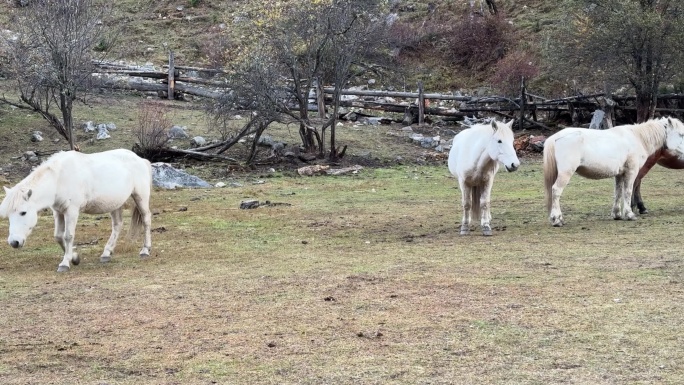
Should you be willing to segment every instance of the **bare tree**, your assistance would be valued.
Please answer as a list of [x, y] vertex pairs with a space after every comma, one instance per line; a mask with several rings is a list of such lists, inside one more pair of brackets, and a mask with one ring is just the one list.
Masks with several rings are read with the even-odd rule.
[[333, 85], [334, 89], [332, 97], [332, 111], [328, 120], [322, 125], [322, 136], [325, 137], [325, 129], [330, 126], [330, 142], [328, 157], [332, 160], [336, 160], [344, 155], [346, 146], [339, 150], [336, 141], [336, 124], [340, 103], [341, 91], [354, 78], [375, 70], [380, 65], [388, 64], [382, 48], [387, 47], [387, 29], [386, 19], [382, 17], [382, 10], [380, 2], [368, 1], [355, 2], [351, 1], [337, 1], [332, 3], [332, 10], [327, 12], [327, 33], [330, 37], [323, 60], [323, 80]]
[[[344, 153], [337, 150], [335, 142], [334, 124], [339, 106], [339, 91], [354, 76], [371, 67], [362, 62], [383, 42], [380, 31], [384, 25], [381, 15], [383, 1], [367, 0], [333, 0], [320, 2], [301, 1], [264, 13], [278, 16], [266, 21], [267, 29], [260, 37], [259, 45], [231, 71], [235, 74], [230, 93], [217, 105], [212, 105], [211, 112], [219, 124], [227, 114], [235, 114], [235, 109], [249, 108], [256, 113], [236, 136], [254, 132], [257, 138], [270, 123], [275, 121], [298, 123], [301, 141], [305, 151], [325, 156], [324, 132], [327, 127], [331, 127], [331, 146], [330, 157], [335, 159]], [[309, 116], [309, 93], [315, 82], [331, 81], [337, 90], [334, 96], [333, 112], [320, 128]], [[231, 145], [237, 139], [226, 142]]]
[[[9, 62], [9, 76], [15, 81], [21, 102], [20, 106], [31, 109], [42, 115], [69, 143], [71, 150], [75, 148], [73, 129], [73, 103], [79, 100], [84, 101], [91, 85], [92, 61], [99, 52], [106, 51], [112, 44], [103, 24], [110, 11], [109, 5], [93, 0], [36, 0], [21, 9], [15, 39], [5, 40]], [[2, 98], [3, 102], [16, 104], [6, 98]]]
[[659, 86], [684, 71], [684, 5], [679, 1], [639, 0], [608, 0], [600, 2], [589, 0], [566, 0], [561, 4], [567, 11], [557, 30], [551, 37], [548, 51], [552, 67], [562, 80], [572, 75], [584, 85], [592, 82], [601, 88], [606, 83], [631, 86], [636, 92], [637, 121], [644, 121], [654, 116]]

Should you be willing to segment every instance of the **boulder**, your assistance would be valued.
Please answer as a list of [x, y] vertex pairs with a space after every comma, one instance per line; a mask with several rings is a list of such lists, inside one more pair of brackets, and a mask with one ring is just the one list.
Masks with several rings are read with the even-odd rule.
[[157, 162], [159, 163], [152, 163], [153, 185], [164, 189], [187, 188], [207, 188], [212, 187], [209, 183], [196, 176], [191, 175], [181, 170], [176, 169], [167, 163]]
[[168, 134], [169, 138], [174, 139], [184, 139], [189, 137], [189, 136], [186, 131], [186, 127], [182, 126], [174, 125], [168, 130]]

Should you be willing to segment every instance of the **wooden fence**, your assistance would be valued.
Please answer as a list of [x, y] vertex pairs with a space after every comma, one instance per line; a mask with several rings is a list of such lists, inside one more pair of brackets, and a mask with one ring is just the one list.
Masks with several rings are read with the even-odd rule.
[[[618, 96], [599, 93], [588, 95], [578, 95], [562, 98], [550, 99], [530, 93], [527, 89], [523, 78], [519, 97], [513, 99], [501, 96], [466, 96], [458, 94], [425, 93], [421, 82], [417, 86], [418, 92], [408, 92], [348, 89], [341, 92], [342, 96], [356, 96], [356, 99], [345, 98], [341, 103], [341, 107], [350, 107], [404, 114], [404, 118], [422, 124], [428, 116], [438, 116], [445, 120], [461, 120], [468, 116], [477, 116], [483, 113], [495, 114], [508, 119], [517, 119], [520, 128], [531, 126], [547, 128], [537, 116], [541, 113], [547, 114], [547, 121], [563, 119], [569, 124], [578, 125], [587, 122], [596, 110], [601, 110], [605, 119], [611, 121], [635, 121], [635, 96]], [[168, 65], [163, 66], [161, 71], [153, 71], [119, 64], [96, 62], [101, 81], [100, 86], [104, 88], [156, 92], [160, 97], [169, 99], [180, 98], [184, 94], [205, 98], [218, 99], [227, 89], [227, 83], [221, 79], [221, 70], [176, 65], [171, 51]], [[684, 115], [684, 94], [663, 94], [658, 97], [659, 104], [656, 111], [662, 114]], [[332, 87], [324, 87], [317, 95], [318, 100], [312, 101], [312, 105], [323, 106], [331, 101]], [[429, 101], [439, 101], [442, 106], [435, 106]], [[205, 76], [187, 76], [194, 73]], [[142, 77], [148, 81], [134, 80]], [[449, 107], [443, 105], [450, 101]]]

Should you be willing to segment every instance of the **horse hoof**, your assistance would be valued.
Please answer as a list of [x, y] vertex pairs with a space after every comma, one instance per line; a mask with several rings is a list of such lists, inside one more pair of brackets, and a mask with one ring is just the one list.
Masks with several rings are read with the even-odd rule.
[[70, 267], [68, 266], [59, 265], [58, 268], [57, 272], [68, 272], [70, 269]]
[[639, 209], [639, 214], [647, 214], [649, 213], [648, 209], [644, 208], [645, 209]]
[[111, 256], [104, 256], [104, 255], [100, 257], [100, 262], [103, 263], [107, 263], [111, 261]]
[[148, 253], [140, 253], [139, 255], [141, 259], [145, 259], [149, 257], [150, 254]]
[[559, 220], [555, 221], [552, 224], [553, 227], [562, 227], [564, 224], [564, 222]]
[[483, 235], [486, 236], [492, 236], [493, 234], [491, 229], [487, 230], [483, 230]]
[[469, 235], [470, 231], [468, 230], [461, 230], [460, 233], [460, 235], [464, 236]]
[[79, 265], [80, 261], [80, 258], [77, 253], [74, 253], [72, 257], [71, 263], [72, 261], [73, 265]]

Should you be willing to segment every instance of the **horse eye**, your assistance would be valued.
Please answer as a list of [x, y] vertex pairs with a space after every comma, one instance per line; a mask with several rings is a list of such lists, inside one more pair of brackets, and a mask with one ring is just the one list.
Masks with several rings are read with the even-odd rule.
[[502, 140], [498, 140], [498, 143], [502, 143]]
[[20, 212], [21, 217], [22, 216], [25, 216], [27, 214], [25, 213], [27, 212], [24, 211]]

